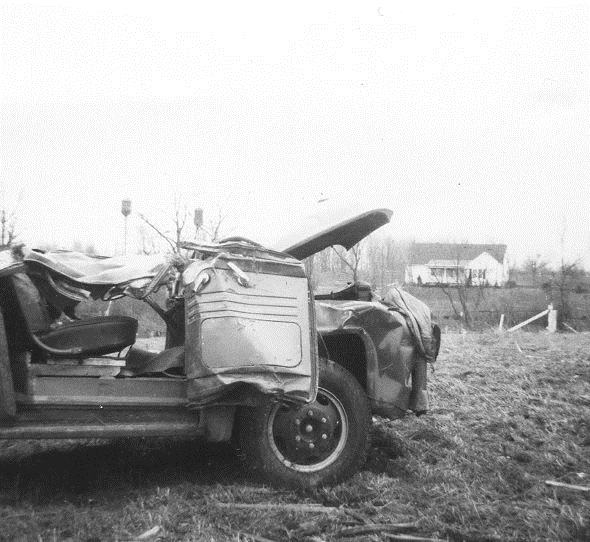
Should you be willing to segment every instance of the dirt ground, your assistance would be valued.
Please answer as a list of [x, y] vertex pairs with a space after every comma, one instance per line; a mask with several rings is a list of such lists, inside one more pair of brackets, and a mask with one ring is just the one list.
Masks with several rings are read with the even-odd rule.
[[[0, 442], [0, 540], [71, 541], [145, 540], [263, 542], [273, 541], [318, 542], [362, 540], [379, 541], [420, 539], [475, 542], [498, 541], [590, 541], [590, 491], [582, 491], [590, 486], [590, 333], [568, 334], [525, 333], [458, 333], [445, 335], [440, 357], [430, 377], [431, 413], [420, 418], [411, 415], [400, 421], [375, 420], [369, 461], [364, 469], [343, 485], [301, 493], [262, 486], [247, 476], [231, 446], [203, 446], [199, 442], [170, 440], [134, 440], [77, 442]], [[548, 481], [572, 485], [579, 489], [546, 485]]]

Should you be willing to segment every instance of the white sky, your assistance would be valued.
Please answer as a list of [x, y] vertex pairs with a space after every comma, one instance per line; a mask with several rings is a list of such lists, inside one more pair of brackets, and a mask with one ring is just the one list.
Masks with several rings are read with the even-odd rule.
[[0, 198], [10, 210], [18, 194], [23, 194], [18, 210], [20, 237], [31, 246], [44, 241], [70, 246], [74, 239], [108, 253], [121, 250], [123, 229], [120, 200], [129, 196], [134, 212], [129, 219], [130, 248], [134, 246], [140, 211], [160, 222], [170, 211], [174, 195], [182, 194], [191, 207], [204, 206], [207, 221], [223, 204], [232, 232], [270, 241], [313, 202], [324, 197], [392, 208], [395, 214], [387, 231], [405, 239], [507, 243], [512, 259], [539, 254], [556, 260], [560, 251], [560, 233], [566, 223], [566, 258], [580, 257], [590, 266], [589, 9], [587, 2], [415, 2], [378, 2], [221, 3], [43, 2], [0, 3]]

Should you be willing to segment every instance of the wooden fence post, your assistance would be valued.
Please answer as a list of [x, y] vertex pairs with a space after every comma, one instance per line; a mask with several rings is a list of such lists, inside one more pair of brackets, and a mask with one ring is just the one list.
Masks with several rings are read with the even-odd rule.
[[499, 332], [503, 332], [504, 330], [504, 323], [505, 315], [502, 313], [501, 315], [499, 324], [498, 329]]
[[[540, 313], [514, 326], [507, 330], [509, 332], [514, 331], [521, 328], [530, 323], [548, 314], [549, 314], [550, 310], [546, 309]], [[552, 307], [551, 304], [550, 307]]]
[[553, 333], [555, 333], [557, 329], [557, 310], [554, 310], [552, 305], [551, 303], [548, 307], [548, 323], [547, 328], [548, 332]]

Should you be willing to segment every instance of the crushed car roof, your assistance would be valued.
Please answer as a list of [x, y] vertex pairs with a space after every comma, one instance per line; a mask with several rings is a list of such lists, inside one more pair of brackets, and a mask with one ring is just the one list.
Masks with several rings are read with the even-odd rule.
[[338, 245], [342, 246], [348, 250], [374, 231], [390, 221], [392, 214], [391, 209], [381, 208], [364, 212], [348, 219], [332, 220], [328, 218], [323, 220], [316, 218], [309, 221], [313, 224], [308, 224], [307, 231], [314, 227], [315, 233], [306, 235], [301, 233], [292, 234], [274, 244], [272, 248], [288, 254], [300, 260], [304, 259], [328, 247]]

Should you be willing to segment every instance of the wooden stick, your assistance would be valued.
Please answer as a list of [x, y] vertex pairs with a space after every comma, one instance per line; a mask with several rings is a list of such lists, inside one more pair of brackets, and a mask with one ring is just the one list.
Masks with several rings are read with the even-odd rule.
[[570, 330], [571, 331], [577, 334], [580, 333], [576, 330], [571, 326], [565, 322], [562, 322], [563, 326]]
[[402, 524], [368, 524], [360, 526], [343, 529], [338, 533], [338, 537], [349, 537], [374, 533], [380, 533], [388, 531], [393, 531], [395, 532], [416, 529], [416, 523], [404, 523]]
[[409, 535], [401, 535], [384, 533], [384, 535], [387, 539], [392, 540], [404, 542], [447, 542], [446, 540], [440, 539], [428, 538], [420, 537]]
[[375, 521], [374, 521], [370, 518], [359, 512], [351, 509], [343, 509], [345, 513], [363, 524], [375, 524]]
[[545, 480], [545, 484], [552, 487], [584, 492], [590, 492], [590, 487], [581, 486], [568, 484], [549, 480]]
[[549, 312], [548, 308], [540, 313], [514, 326], [506, 331], [511, 332], [521, 328], [529, 323], [546, 315], [549, 313]]
[[335, 513], [344, 513], [344, 510], [333, 507], [328, 507], [318, 504], [292, 504], [288, 503], [282, 504], [266, 504], [262, 503], [258, 504], [232, 503], [222, 503], [216, 502], [215, 505], [221, 508], [246, 510], [250, 509], [255, 510], [265, 510], [269, 511], [274, 510], [283, 510], [295, 512], [316, 513], [326, 513], [330, 514]]
[[133, 539], [134, 542], [137, 541], [141, 541], [150, 539], [159, 534], [161, 527], [159, 526], [155, 526], [150, 529], [139, 535]]

